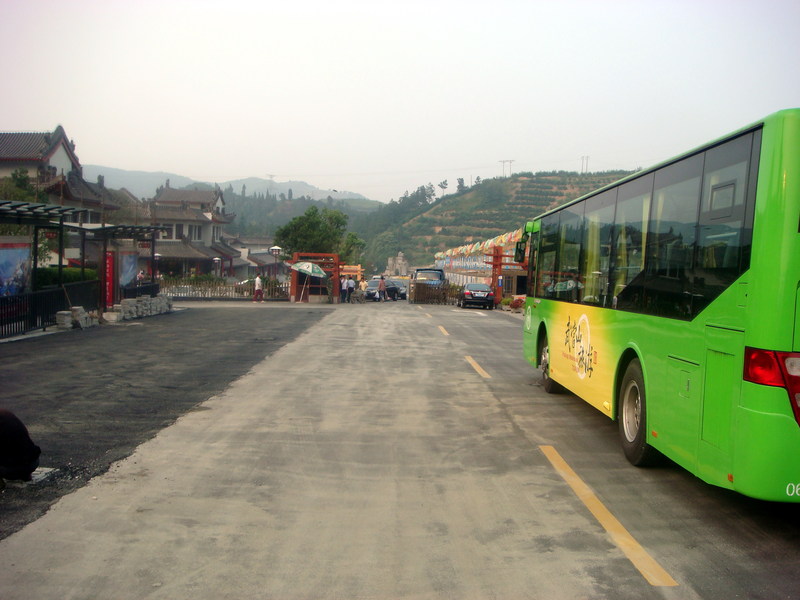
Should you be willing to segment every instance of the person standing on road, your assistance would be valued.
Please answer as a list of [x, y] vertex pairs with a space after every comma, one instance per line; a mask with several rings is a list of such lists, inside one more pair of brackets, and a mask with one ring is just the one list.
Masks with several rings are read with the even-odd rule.
[[346, 302], [347, 292], [347, 283], [343, 274], [340, 278], [340, 302], [342, 303]]
[[386, 283], [385, 278], [381, 274], [378, 286], [378, 290], [380, 301], [384, 302], [387, 300], [386, 295]]
[[257, 274], [255, 280], [255, 286], [253, 302], [263, 302], [263, 284], [259, 274]]
[[349, 304], [352, 300], [352, 295], [355, 289], [355, 282], [353, 279], [352, 275], [349, 275], [347, 282], [347, 295], [346, 299]]

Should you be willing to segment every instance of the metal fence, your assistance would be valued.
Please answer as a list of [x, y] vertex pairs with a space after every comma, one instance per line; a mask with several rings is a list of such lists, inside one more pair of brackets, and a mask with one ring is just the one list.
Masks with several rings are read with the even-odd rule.
[[[177, 299], [241, 300], [252, 300], [255, 292], [255, 286], [252, 280], [241, 283], [229, 283], [222, 280], [213, 281], [195, 280], [191, 278], [185, 279], [165, 279], [161, 284], [161, 293]], [[263, 282], [263, 300], [288, 300], [290, 283], [269, 279]]]
[[147, 296], [152, 297], [157, 296], [160, 292], [160, 283], [145, 283], [122, 288], [122, 297], [125, 299], [131, 299], [143, 296]]
[[458, 298], [460, 292], [461, 286], [452, 285], [445, 281], [443, 284], [438, 284], [434, 285], [416, 282], [412, 284], [408, 297], [410, 303], [425, 304], [455, 304]]
[[72, 306], [82, 306], [86, 311], [97, 310], [99, 306], [99, 280], [85, 282], [65, 284], [61, 286], [25, 294], [0, 297], [0, 338], [9, 337], [56, 325], [56, 312], [67, 310]]

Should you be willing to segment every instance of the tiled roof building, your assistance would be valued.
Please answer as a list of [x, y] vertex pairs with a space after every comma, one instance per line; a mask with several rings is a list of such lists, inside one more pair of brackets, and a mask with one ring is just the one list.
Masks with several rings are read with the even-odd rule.
[[96, 184], [83, 180], [81, 164], [75, 152], [75, 144], [67, 138], [64, 128], [60, 125], [52, 132], [0, 132], [0, 177], [8, 177], [18, 169], [25, 169], [36, 189], [47, 192], [49, 203], [78, 208], [84, 208], [88, 211], [80, 214], [83, 222], [92, 223], [104, 222], [108, 212], [116, 210], [120, 207], [112, 194], [104, 188], [102, 176]]
[[225, 213], [225, 204], [222, 192], [217, 188], [210, 190], [180, 190], [171, 188], [168, 180], [165, 187], [160, 188], [150, 204], [150, 218], [152, 223], [166, 228], [160, 235], [157, 246], [160, 256], [162, 272], [183, 275], [190, 273], [209, 273], [218, 269], [219, 274], [233, 273], [235, 260], [240, 257], [240, 252], [222, 241], [222, 226], [231, 222], [235, 216]]

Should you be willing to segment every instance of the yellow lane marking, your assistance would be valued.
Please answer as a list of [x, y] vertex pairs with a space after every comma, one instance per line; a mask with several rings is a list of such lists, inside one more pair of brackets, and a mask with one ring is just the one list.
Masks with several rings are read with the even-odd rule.
[[439, 325], [438, 328], [442, 333], [443, 335], [448, 336], [449, 336], [449, 334], [445, 329], [443, 326]]
[[476, 372], [484, 378], [491, 378], [491, 375], [484, 370], [471, 356], [465, 356], [465, 360], [473, 367]]
[[602, 503], [587, 484], [583, 482], [580, 478], [552, 446], [541, 445], [540, 448], [555, 469], [608, 533], [616, 544], [652, 586], [678, 586], [677, 582], [657, 563]]

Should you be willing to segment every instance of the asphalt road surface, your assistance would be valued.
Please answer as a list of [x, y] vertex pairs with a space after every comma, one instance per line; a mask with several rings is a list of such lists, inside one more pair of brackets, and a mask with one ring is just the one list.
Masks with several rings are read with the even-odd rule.
[[800, 598], [800, 513], [797, 506], [758, 502], [708, 486], [673, 465], [645, 471], [628, 466], [619, 450], [614, 423], [571, 395], [547, 396], [538, 385], [538, 374], [521, 358], [519, 317], [503, 313], [397, 303], [361, 305], [187, 304], [188, 309], [123, 325], [49, 335], [0, 345], [3, 403], [19, 414], [43, 449], [42, 466], [54, 470], [34, 484], [10, 484], [0, 495], [0, 598], [194, 598], [499, 598], [637, 598]]

